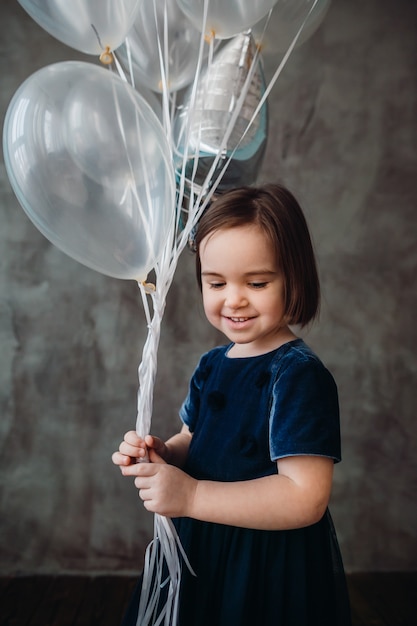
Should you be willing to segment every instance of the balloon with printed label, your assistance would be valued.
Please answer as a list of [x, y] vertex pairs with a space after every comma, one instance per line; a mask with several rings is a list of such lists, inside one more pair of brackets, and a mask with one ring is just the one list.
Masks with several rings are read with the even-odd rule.
[[195, 99], [192, 86], [187, 91], [183, 103], [176, 116], [174, 127], [174, 161], [178, 178], [185, 176], [186, 186], [205, 193], [209, 190], [229, 159], [230, 160], [217, 187], [218, 192], [244, 184], [252, 184], [256, 179], [265, 153], [268, 129], [268, 109], [266, 99], [257, 115], [252, 119], [265, 92], [265, 81], [260, 57], [257, 53], [256, 46], [250, 33], [244, 33], [228, 41], [216, 55], [199, 79]]

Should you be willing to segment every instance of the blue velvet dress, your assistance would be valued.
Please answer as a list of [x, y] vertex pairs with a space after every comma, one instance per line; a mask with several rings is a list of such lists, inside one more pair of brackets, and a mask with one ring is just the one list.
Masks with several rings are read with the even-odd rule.
[[[277, 459], [297, 455], [316, 455], [330, 457], [337, 463], [341, 458], [338, 398], [335, 382], [320, 360], [301, 339], [296, 339], [267, 354], [245, 358], [228, 358], [229, 346], [218, 347], [203, 355], [190, 383], [189, 393], [180, 411], [181, 418], [193, 434], [185, 471], [196, 478], [218, 481], [243, 481], [277, 473]], [[184, 566], [180, 598], [179, 626], [350, 626], [350, 610], [342, 561], [330, 515], [328, 510], [318, 523], [301, 529], [274, 531], [246, 529], [183, 518], [173, 520], [196, 577]], [[125, 624], [136, 624], [128, 618]]]

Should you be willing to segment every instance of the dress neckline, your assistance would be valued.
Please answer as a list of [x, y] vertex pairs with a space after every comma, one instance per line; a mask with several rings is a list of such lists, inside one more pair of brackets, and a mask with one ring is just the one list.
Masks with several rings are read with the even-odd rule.
[[236, 343], [233, 342], [225, 346], [224, 357], [230, 361], [239, 361], [259, 359], [275, 354], [280, 351], [296, 344], [302, 343], [304, 341], [299, 337], [295, 337], [297, 338], [285, 342], [276, 348], [272, 350], [258, 355], [237, 357], [231, 357], [227, 355], [231, 349]]

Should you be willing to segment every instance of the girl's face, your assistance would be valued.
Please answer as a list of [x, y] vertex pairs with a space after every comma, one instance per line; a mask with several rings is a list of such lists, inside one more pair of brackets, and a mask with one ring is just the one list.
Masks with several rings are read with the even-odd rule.
[[202, 290], [205, 313], [210, 323], [224, 334], [235, 344], [229, 352], [229, 356], [237, 357], [252, 356], [269, 352], [295, 337], [289, 329], [284, 319], [284, 282], [271, 241], [257, 225], [248, 225], [235, 228], [217, 230], [202, 240], [199, 250], [201, 263]]

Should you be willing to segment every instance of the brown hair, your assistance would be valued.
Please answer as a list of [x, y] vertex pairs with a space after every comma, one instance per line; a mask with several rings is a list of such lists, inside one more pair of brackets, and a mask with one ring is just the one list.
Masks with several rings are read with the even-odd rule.
[[259, 187], [243, 187], [226, 192], [217, 198], [203, 214], [197, 226], [194, 242], [196, 253], [196, 265], [197, 279], [201, 290], [201, 264], [199, 252], [200, 244], [205, 237], [217, 230], [233, 228], [250, 224], [258, 226], [270, 240], [277, 254], [277, 261], [284, 275], [285, 305], [285, 314], [289, 324], [297, 324], [304, 326], [314, 319], [318, 314], [320, 302], [320, 287], [315, 257], [307, 223], [301, 208], [297, 201], [290, 191], [278, 184], [269, 184]]

